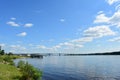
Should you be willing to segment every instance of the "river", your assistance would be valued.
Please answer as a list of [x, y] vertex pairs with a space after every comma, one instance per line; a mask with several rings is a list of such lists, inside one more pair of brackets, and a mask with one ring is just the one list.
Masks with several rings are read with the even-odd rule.
[[19, 59], [15, 60], [15, 64], [16, 63], [20, 60], [28, 61], [31, 64], [42, 71], [43, 71], [43, 75], [42, 80], [120, 80], [120, 56], [104, 56], [100, 55], [102, 56], [51, 56], [43, 57], [43, 59], [35, 58], [31, 58]]

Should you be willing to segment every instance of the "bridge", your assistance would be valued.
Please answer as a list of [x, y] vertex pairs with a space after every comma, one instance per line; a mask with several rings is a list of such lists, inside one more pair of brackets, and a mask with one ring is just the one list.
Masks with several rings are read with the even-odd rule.
[[39, 54], [30, 54], [30, 57], [33, 58], [43, 58], [43, 55]]
[[39, 54], [30, 54], [24, 53], [22, 54], [13, 54], [15, 55], [27, 57], [36, 58], [43, 58], [43, 55]]

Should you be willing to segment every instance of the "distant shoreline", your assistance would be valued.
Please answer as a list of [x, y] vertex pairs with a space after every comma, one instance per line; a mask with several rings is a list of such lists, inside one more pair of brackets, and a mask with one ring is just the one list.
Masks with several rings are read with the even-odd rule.
[[63, 56], [83, 56], [96, 55], [120, 55], [120, 52], [106, 52], [104, 53], [95, 53], [83, 54], [66, 54]]

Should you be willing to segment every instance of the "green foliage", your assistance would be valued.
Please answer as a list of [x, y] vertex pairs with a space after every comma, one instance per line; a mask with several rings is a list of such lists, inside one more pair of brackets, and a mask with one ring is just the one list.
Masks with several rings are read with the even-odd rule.
[[17, 67], [21, 69], [22, 71], [25, 65], [25, 62], [21, 60], [20, 62], [19, 60]]
[[20, 68], [20, 70], [22, 73], [23, 74], [20, 80], [36, 80], [40, 79], [41, 75], [42, 77], [42, 72], [35, 68], [30, 64], [29, 65], [27, 61], [26, 64], [24, 61], [20, 61], [19, 63], [18, 61], [18, 68]]
[[[37, 79], [41, 80], [40, 79], [42, 75], [42, 72], [35, 68], [30, 64], [28, 64], [28, 62], [21, 61], [19, 62], [18, 63], [17, 67], [19, 68], [19, 72], [15, 66], [11, 66], [14, 65], [13, 59], [22, 58], [20, 56], [12, 55], [11, 53], [7, 55], [8, 54], [5, 54], [4, 50], [0, 50], [0, 70], [4, 70], [2, 71], [0, 71], [0, 80], [39, 80]], [[2, 64], [3, 66], [4, 67], [1, 66]], [[21, 73], [21, 74], [18, 73], [22, 72]], [[4, 75], [6, 76], [1, 76]]]
[[11, 64], [9, 65], [14, 65], [13, 59], [17, 59], [22, 57], [14, 55], [0, 55], [0, 63]]
[[4, 55], [5, 53], [5, 51], [4, 50], [0, 50], [0, 55]]
[[11, 52], [9, 52], [8, 55], [13, 55], [13, 53]]
[[3, 59], [5, 63], [12, 65], [14, 65], [13, 59], [9, 56], [7, 54]]

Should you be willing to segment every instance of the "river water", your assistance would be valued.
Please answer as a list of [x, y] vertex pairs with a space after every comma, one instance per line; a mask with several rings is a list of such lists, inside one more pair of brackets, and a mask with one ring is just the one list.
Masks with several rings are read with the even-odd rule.
[[43, 75], [42, 80], [120, 80], [120, 56], [46, 56], [48, 57], [43, 57], [43, 59], [35, 58], [31, 58], [19, 59], [15, 60], [15, 64], [16, 63], [20, 60], [28, 61], [31, 64], [42, 71], [43, 71]]

